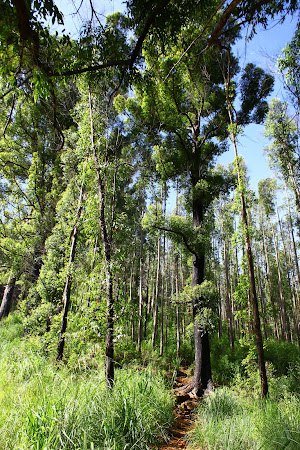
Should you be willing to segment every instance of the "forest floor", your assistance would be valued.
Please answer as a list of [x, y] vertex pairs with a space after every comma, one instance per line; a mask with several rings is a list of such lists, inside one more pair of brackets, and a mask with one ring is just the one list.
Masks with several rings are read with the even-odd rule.
[[174, 384], [174, 395], [176, 398], [176, 406], [174, 412], [175, 420], [173, 428], [170, 431], [169, 442], [162, 444], [159, 448], [159, 450], [168, 450], [187, 449], [187, 444], [186, 438], [188, 432], [193, 425], [192, 413], [198, 402], [197, 400], [192, 398], [188, 395], [183, 395], [177, 390], [181, 387], [189, 383], [191, 380], [187, 373], [187, 368], [180, 368], [177, 373], [177, 377]]

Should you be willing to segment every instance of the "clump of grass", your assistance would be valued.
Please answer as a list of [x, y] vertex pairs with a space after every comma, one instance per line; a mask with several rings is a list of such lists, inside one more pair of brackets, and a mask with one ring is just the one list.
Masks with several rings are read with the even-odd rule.
[[39, 338], [20, 338], [21, 330], [14, 332], [14, 339], [3, 341], [3, 334], [8, 334], [7, 327], [13, 325], [7, 323], [0, 327], [0, 449], [5, 450], [21, 449], [26, 450], [105, 450], [146, 449], [165, 433], [172, 420], [172, 412], [173, 400], [162, 377], [146, 369], [139, 370], [127, 369], [116, 370], [115, 388], [111, 392], [106, 391], [103, 367], [82, 374], [71, 372], [66, 365], [58, 367], [42, 355]]
[[198, 412], [196, 425], [190, 434], [191, 447], [203, 447], [207, 449], [257, 449], [274, 450], [284, 448], [292, 450], [300, 449], [300, 398], [297, 394], [286, 393], [279, 401], [275, 398], [269, 398], [265, 400], [258, 400], [252, 397], [238, 396], [234, 391], [227, 388], [220, 388], [208, 396], [203, 402]]

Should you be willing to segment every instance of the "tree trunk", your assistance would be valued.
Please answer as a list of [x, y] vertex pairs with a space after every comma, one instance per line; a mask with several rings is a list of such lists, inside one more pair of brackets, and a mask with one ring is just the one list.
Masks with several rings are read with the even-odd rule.
[[[284, 254], [285, 266], [288, 284], [289, 292], [290, 292], [291, 308], [293, 322], [295, 334], [296, 337], [299, 345], [299, 340], [298, 325], [296, 317], [297, 317], [296, 311], [294, 307], [295, 303], [295, 294], [294, 292], [289, 269], [289, 264], [286, 246], [285, 243], [285, 238], [283, 232], [282, 224], [279, 215], [278, 210], [277, 208], [277, 213], [278, 221], [280, 229], [280, 233], [283, 246]], [[290, 335], [293, 340], [293, 336], [289, 326], [289, 333]]]
[[178, 303], [179, 289], [178, 266], [178, 255], [176, 252], [175, 259], [175, 286], [176, 306], [176, 340], [177, 358], [179, 358], [180, 354], [180, 324], [179, 305]]
[[99, 218], [101, 233], [101, 238], [104, 251], [106, 278], [107, 305], [106, 324], [106, 340], [105, 363], [105, 369], [106, 385], [109, 390], [113, 387], [114, 379], [114, 344], [113, 340], [114, 336], [114, 309], [113, 286], [113, 278], [111, 268], [111, 243], [109, 239], [105, 215], [105, 189], [97, 154], [94, 144], [93, 117], [91, 95], [89, 91], [90, 122], [91, 130], [91, 144], [96, 172], [99, 204]]
[[139, 312], [138, 333], [138, 340], [137, 344], [138, 348], [138, 352], [141, 352], [141, 346], [143, 335], [143, 247], [144, 235], [142, 225], [143, 216], [142, 215], [141, 224], [140, 249], [139, 271]]
[[277, 318], [277, 314], [275, 306], [275, 302], [273, 294], [270, 276], [271, 276], [269, 259], [267, 245], [265, 233], [265, 229], [263, 224], [263, 220], [261, 220], [261, 225], [263, 236], [263, 243], [264, 257], [266, 265], [267, 270], [266, 277], [269, 291], [270, 299], [272, 307], [273, 316], [275, 331], [275, 335], [278, 341], [280, 340], [280, 336]]
[[[247, 212], [243, 190], [243, 185], [239, 163], [235, 132], [232, 130], [231, 137], [235, 154], [237, 174], [238, 176], [238, 184], [240, 189], [241, 209], [241, 216], [245, 229], [245, 241], [248, 264], [250, 281], [251, 295], [253, 314], [253, 322], [257, 353], [259, 370], [261, 381], [261, 394], [264, 398], [268, 393], [268, 385], [265, 364], [263, 345], [263, 341], [261, 331], [258, 303], [255, 281], [253, 258], [250, 239], [247, 216]], [[229, 120], [232, 127], [235, 125], [232, 114], [233, 106], [229, 97], [229, 93], [227, 90], [227, 99]], [[228, 81], [228, 88], [229, 86], [229, 79]]]
[[286, 196], [288, 208], [288, 214], [290, 229], [291, 236], [292, 240], [292, 244], [294, 257], [294, 261], [296, 269], [298, 284], [300, 287], [300, 275], [299, 268], [298, 259], [295, 241], [293, 227], [292, 219], [291, 214], [289, 201], [287, 187], [286, 183], [284, 183], [285, 185]]
[[[193, 313], [194, 331], [195, 357], [195, 367], [194, 376], [192, 382], [181, 390], [186, 393], [190, 392], [197, 397], [202, 396], [206, 389], [211, 389], [213, 384], [211, 374], [210, 349], [208, 332], [200, 325], [198, 320], [201, 310], [199, 306], [200, 300], [193, 297], [192, 302]], [[193, 254], [192, 281], [192, 286], [193, 288], [203, 283], [204, 279], [204, 274], [205, 258], [204, 254], [199, 255]], [[203, 205], [201, 199], [193, 199], [193, 226], [194, 230], [199, 229], [203, 221]]]
[[[93, 257], [91, 265], [91, 275], [93, 272], [95, 267], [96, 257], [98, 246], [98, 236], [96, 236], [94, 248]], [[87, 308], [89, 308], [91, 296], [91, 287], [92, 282], [90, 281], [89, 280], [88, 291], [87, 301], [86, 304]]]
[[16, 280], [17, 279], [15, 275], [11, 274], [9, 277], [7, 284], [5, 288], [0, 308], [0, 321], [9, 315], [12, 305], [13, 300], [13, 296]]
[[160, 356], [164, 355], [163, 354], [164, 346], [164, 305], [165, 285], [165, 232], [163, 235], [163, 248], [162, 269], [162, 276], [161, 297], [161, 309], [160, 338]]
[[153, 349], [155, 345], [155, 340], [157, 331], [158, 315], [158, 305], [159, 285], [160, 264], [160, 253], [161, 239], [160, 237], [158, 238], [157, 259], [156, 282], [155, 283], [155, 292], [153, 310], [153, 323], [152, 338], [151, 340], [152, 344]]
[[226, 242], [224, 238], [224, 262], [225, 270], [226, 290], [226, 294], [225, 296], [226, 300], [226, 304], [227, 318], [229, 321], [229, 328], [230, 346], [233, 350], [234, 346], [234, 336], [233, 321], [233, 317], [230, 298], [230, 293], [229, 295], [230, 289], [229, 275], [228, 264], [227, 253]]
[[68, 268], [64, 291], [63, 294], [63, 312], [59, 340], [57, 348], [57, 355], [56, 360], [58, 361], [62, 360], [63, 356], [64, 347], [65, 339], [65, 333], [67, 326], [67, 318], [70, 305], [70, 296], [71, 292], [72, 280], [71, 267], [74, 261], [78, 234], [78, 222], [80, 218], [82, 210], [82, 205], [84, 193], [84, 174], [81, 186], [76, 217], [76, 222], [72, 231], [72, 237]]
[[280, 306], [279, 310], [281, 326], [282, 339], [289, 340], [289, 336], [287, 324], [287, 318], [286, 314], [285, 301], [283, 293], [282, 285], [281, 268], [277, 243], [273, 224], [272, 225], [273, 240], [274, 244], [275, 252], [277, 267], [278, 276], [279, 296], [279, 306]]
[[65, 286], [63, 294], [63, 312], [59, 340], [57, 348], [57, 356], [56, 360], [58, 361], [62, 360], [63, 356], [64, 347], [65, 339], [65, 333], [67, 326], [67, 319], [70, 303], [70, 297], [72, 282], [72, 276], [70, 272], [71, 266], [74, 260], [75, 256], [76, 244], [77, 242], [78, 228], [76, 224], [72, 233], [72, 241], [68, 269], [68, 273], [66, 279]]

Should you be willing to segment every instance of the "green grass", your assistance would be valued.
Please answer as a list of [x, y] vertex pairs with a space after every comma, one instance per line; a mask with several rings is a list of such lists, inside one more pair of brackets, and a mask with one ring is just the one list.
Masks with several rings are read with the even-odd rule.
[[258, 400], [252, 397], [239, 395], [229, 388], [223, 387], [213, 392], [204, 400], [197, 413], [196, 425], [190, 433], [190, 448], [199, 447], [207, 449], [224, 449], [228, 450], [251, 449], [260, 449], [270, 450], [283, 449], [295, 450], [300, 448], [300, 397], [296, 394], [286, 393], [280, 398], [269, 398], [265, 400]]
[[115, 387], [112, 392], [106, 392], [103, 367], [83, 373], [74, 373], [63, 365], [58, 367], [43, 355], [39, 338], [21, 338], [23, 329], [17, 317], [10, 316], [0, 328], [0, 450], [59, 450], [66, 449], [80, 450], [105, 449], [109, 450], [146, 449], [164, 435], [172, 420], [173, 399], [162, 377], [147, 370], [122, 369], [116, 371]]
[[258, 450], [300, 449], [300, 357], [298, 348], [295, 344], [287, 343], [280, 343], [270, 340], [265, 341], [265, 354], [269, 385], [269, 397], [265, 400], [259, 399], [260, 387], [260, 378], [258, 373], [255, 349], [252, 342], [237, 341], [234, 350], [230, 349], [228, 336], [224, 334], [221, 340], [216, 339], [216, 335], [212, 340], [212, 366], [214, 379], [217, 383], [230, 385], [230, 387], [217, 388], [203, 401], [196, 414], [196, 425], [190, 433], [190, 448], [221, 449], [233, 450], [248, 449]]

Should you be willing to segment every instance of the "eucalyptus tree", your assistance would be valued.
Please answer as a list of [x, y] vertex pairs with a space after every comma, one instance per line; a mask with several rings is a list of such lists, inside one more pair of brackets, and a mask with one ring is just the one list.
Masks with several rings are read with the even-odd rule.
[[299, 163], [300, 159], [299, 150], [299, 134], [297, 124], [293, 118], [288, 115], [288, 105], [275, 98], [270, 102], [269, 109], [265, 126], [265, 135], [270, 138], [271, 142], [266, 148], [266, 151], [271, 165], [276, 171], [280, 173], [282, 177], [292, 190], [294, 192], [295, 200], [299, 215], [300, 201], [300, 180]]
[[[14, 235], [18, 234], [15, 247], [23, 246], [22, 256], [15, 258], [11, 265], [18, 276], [11, 277], [18, 279], [22, 274], [23, 288], [23, 297], [27, 297], [29, 286], [37, 281], [41, 267], [45, 242], [55, 224], [55, 206], [62, 188], [61, 151], [61, 136], [52, 125], [52, 105], [38, 99], [32, 104], [32, 94], [30, 90], [26, 96], [19, 95], [15, 100], [13, 94], [2, 101], [11, 109], [10, 100], [14, 105], [14, 113], [10, 116], [4, 128], [4, 133], [0, 140], [1, 161], [2, 165], [0, 170], [5, 188], [5, 193], [9, 206], [6, 215], [13, 221]], [[68, 97], [68, 102], [57, 105], [57, 117], [64, 129], [72, 124], [69, 113], [73, 98], [72, 87], [61, 93], [61, 99]], [[3, 109], [2, 114], [2, 120], [7, 120], [7, 109]], [[8, 232], [6, 239], [10, 238]]]
[[[192, 220], [185, 224], [178, 216], [164, 225], [154, 218], [154, 226], [168, 232], [169, 236], [177, 237], [184, 242], [193, 256], [193, 276], [192, 284], [196, 291], [205, 279], [205, 253], [208, 242], [206, 230], [210, 227], [205, 217], [212, 201], [222, 191], [226, 191], [230, 183], [225, 172], [214, 167], [216, 157], [226, 150], [225, 140], [227, 136], [226, 122], [227, 118], [226, 101], [222, 75], [218, 62], [218, 51], [214, 49], [204, 52], [205, 43], [198, 41], [189, 57], [184, 59], [173, 69], [174, 64], [179, 63], [180, 49], [187, 39], [197, 35], [196, 29], [204, 23], [195, 18], [181, 32], [177, 37], [177, 42], [161, 48], [150, 40], [144, 53], [146, 66], [140, 83], [135, 85], [136, 98], [130, 98], [126, 101], [119, 99], [119, 106], [127, 109], [133, 120], [138, 120], [141, 127], [148, 132], [149, 145], [153, 145], [153, 157], [156, 163], [157, 170], [162, 180], [177, 179], [185, 190], [188, 207], [192, 213]], [[193, 381], [187, 389], [198, 395], [211, 384], [211, 375], [209, 341], [207, 327], [200, 318], [205, 299], [201, 295], [192, 295], [193, 306], [196, 368]]]
[[[195, 14], [205, 16], [206, 28], [218, 17], [218, 21], [206, 36], [208, 48], [218, 41], [219, 37], [227, 33], [229, 27], [234, 27], [236, 19], [241, 26], [250, 26], [254, 34], [257, 24], [267, 25], [268, 19], [280, 14], [284, 17], [288, 13], [296, 13], [298, 5], [298, 0], [233, 0], [229, 1], [223, 0], [215, 4], [212, 10], [210, 1], [184, 0], [157, 0], [146, 3], [142, 0], [131, 0], [127, 2], [126, 18], [128, 31], [133, 38], [132, 44], [125, 53], [112, 56], [111, 52], [115, 43], [106, 40], [107, 31], [103, 26], [101, 38], [93, 46], [95, 52], [91, 52], [89, 46], [79, 38], [71, 41], [68, 28], [61, 37], [52, 35], [48, 23], [63, 25], [65, 19], [53, 0], [38, 0], [31, 2], [20, 0], [7, 1], [1, 0], [0, 4], [2, 15], [0, 35], [0, 55], [2, 64], [0, 73], [5, 79], [6, 85], [2, 95], [20, 89], [26, 89], [32, 82], [37, 91], [56, 99], [55, 87], [53, 81], [57, 77], [67, 77], [84, 73], [96, 73], [111, 67], [122, 69], [124, 76], [138, 65], [147, 37], [157, 37], [166, 43], [171, 34], [174, 37], [183, 25]], [[90, 0], [91, 23], [94, 19], [100, 22], [94, 3]], [[194, 45], [193, 38], [187, 40], [186, 51]], [[197, 41], [203, 34], [202, 30], [196, 36]], [[81, 2], [76, 12], [79, 13], [83, 2]], [[210, 16], [205, 14], [209, 8]]]
[[235, 339], [234, 334], [233, 309], [233, 302], [231, 298], [231, 291], [230, 285], [233, 281], [230, 280], [230, 266], [231, 242], [234, 231], [234, 218], [232, 208], [232, 201], [226, 196], [220, 196], [219, 202], [215, 202], [215, 208], [218, 212], [219, 217], [217, 221], [220, 225], [220, 236], [223, 246], [223, 260], [225, 284], [225, 303], [226, 317], [228, 321], [230, 344], [231, 348], [233, 348]]
[[294, 35], [290, 43], [288, 43], [282, 52], [282, 55], [278, 58], [277, 63], [280, 72], [284, 74], [286, 85], [287, 91], [291, 94], [291, 98], [293, 103], [299, 111], [300, 103], [300, 58], [299, 54], [300, 44], [300, 24], [299, 21]]

